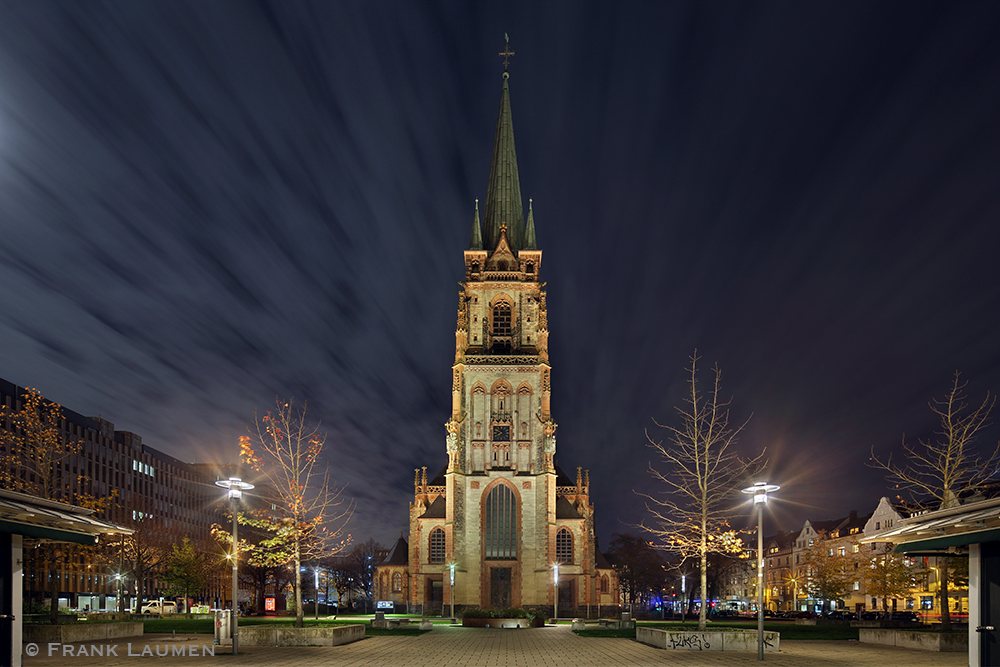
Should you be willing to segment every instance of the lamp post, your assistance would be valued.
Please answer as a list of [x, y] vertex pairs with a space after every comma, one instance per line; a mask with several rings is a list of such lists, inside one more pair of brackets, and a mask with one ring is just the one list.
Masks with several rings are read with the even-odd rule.
[[238, 653], [238, 523], [237, 518], [239, 502], [242, 496], [243, 491], [253, 489], [254, 485], [243, 481], [237, 477], [231, 477], [227, 480], [219, 480], [215, 482], [217, 486], [228, 489], [228, 497], [231, 503], [233, 518], [232, 545], [231, 559], [232, 563], [232, 603], [231, 618], [232, 650], [234, 656]]
[[314, 604], [315, 620], [318, 621], [319, 619], [318, 609], [319, 605], [319, 567], [317, 564], [314, 568]]
[[756, 482], [754, 486], [743, 489], [743, 493], [752, 495], [754, 504], [757, 508], [757, 520], [758, 544], [757, 553], [758, 557], [757, 572], [758, 606], [758, 660], [764, 660], [763, 640], [764, 594], [763, 536], [762, 529], [762, 516], [763, 508], [767, 501], [767, 494], [777, 491], [780, 487], [776, 485], [770, 485], [765, 482]]
[[559, 581], [559, 563], [554, 563], [554, 592], [553, 605], [554, 611], [553, 618], [554, 624], [557, 624], [558, 612], [558, 597], [559, 589], [558, 591]]
[[793, 587], [792, 606], [792, 610], [796, 612], [798, 611], [797, 598], [797, 579], [793, 577], [789, 579], [789, 580]]
[[456, 564], [453, 562], [449, 564], [450, 578], [450, 603], [451, 609], [450, 614], [453, 623], [455, 618], [454, 609], [454, 592], [455, 578]]

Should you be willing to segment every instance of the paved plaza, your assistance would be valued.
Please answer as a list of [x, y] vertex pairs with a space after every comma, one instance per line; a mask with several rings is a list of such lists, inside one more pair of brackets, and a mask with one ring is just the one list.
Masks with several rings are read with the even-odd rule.
[[[47, 647], [42, 644], [36, 657], [24, 656], [23, 667], [125, 666], [140, 667], [145, 664], [168, 665], [226, 665], [244, 667], [617, 667], [656, 665], [685, 666], [758, 664], [756, 653], [667, 651], [653, 648], [628, 639], [582, 638], [572, 633], [568, 625], [523, 630], [476, 629], [436, 625], [433, 631], [417, 636], [380, 636], [337, 647], [241, 647], [240, 655], [233, 657], [228, 648], [216, 647], [215, 655], [186, 655], [192, 646], [212, 645], [212, 635], [146, 635], [131, 642], [132, 657], [128, 655], [128, 642], [118, 642], [117, 656], [81, 656], [78, 643], [64, 654], [47, 655]], [[935, 653], [870, 645], [849, 641], [781, 641], [781, 653], [765, 653], [765, 664], [780, 666], [958, 667], [968, 665], [965, 653]]]

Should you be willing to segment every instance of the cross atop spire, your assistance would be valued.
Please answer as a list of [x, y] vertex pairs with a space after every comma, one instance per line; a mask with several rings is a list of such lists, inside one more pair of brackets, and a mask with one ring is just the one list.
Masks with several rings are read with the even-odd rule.
[[503, 56], [504, 62], [505, 72], [507, 72], [508, 66], [509, 57], [515, 55], [515, 53], [509, 49], [509, 36], [505, 32], [505, 38], [506, 42], [504, 51], [500, 51], [498, 55]]

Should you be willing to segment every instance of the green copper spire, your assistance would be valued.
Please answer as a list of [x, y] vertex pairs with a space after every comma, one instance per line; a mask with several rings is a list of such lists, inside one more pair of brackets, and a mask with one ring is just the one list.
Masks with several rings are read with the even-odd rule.
[[522, 249], [524, 241], [524, 229], [523, 212], [514, 142], [508, 87], [508, 74], [504, 71], [502, 91], [484, 214], [483, 237], [484, 249], [492, 253], [500, 238], [500, 224], [507, 223], [507, 239], [511, 249], [515, 252]]
[[483, 250], [479, 212], [478, 203], [478, 199], [476, 199], [473, 227], [469, 250]]
[[532, 207], [532, 199], [529, 198], [529, 208], [525, 234], [525, 242], [524, 249], [529, 250], [537, 250], [536, 241], [535, 230]]

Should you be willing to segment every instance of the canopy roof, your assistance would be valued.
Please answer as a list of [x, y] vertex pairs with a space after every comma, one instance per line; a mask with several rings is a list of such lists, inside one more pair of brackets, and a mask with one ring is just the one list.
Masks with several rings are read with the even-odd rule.
[[0, 489], [0, 533], [16, 534], [43, 540], [91, 545], [97, 544], [100, 534], [132, 534], [132, 530], [94, 518], [94, 510], [84, 508], [25, 494]]
[[921, 514], [900, 521], [900, 525], [894, 529], [875, 535], [865, 537], [861, 542], [886, 542], [895, 543], [895, 552], [911, 554], [921, 552], [942, 553], [952, 548], [977, 543], [1000, 541], [1000, 497], [978, 502]]

